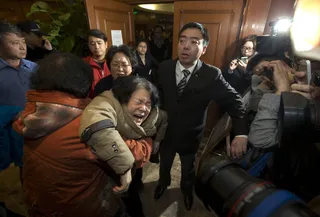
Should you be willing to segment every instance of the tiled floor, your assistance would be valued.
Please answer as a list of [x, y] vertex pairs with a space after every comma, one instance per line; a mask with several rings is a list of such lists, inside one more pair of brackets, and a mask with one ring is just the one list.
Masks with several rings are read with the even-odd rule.
[[171, 172], [172, 180], [171, 185], [161, 198], [157, 201], [154, 200], [153, 197], [154, 190], [156, 186], [159, 175], [159, 165], [150, 163], [144, 167], [144, 189], [141, 195], [142, 202], [144, 207], [144, 210], [146, 217], [211, 217], [215, 215], [206, 210], [202, 204], [195, 195], [194, 200], [194, 204], [192, 210], [188, 211], [184, 208], [183, 196], [179, 188], [180, 178], [180, 162], [178, 156], [176, 156]]

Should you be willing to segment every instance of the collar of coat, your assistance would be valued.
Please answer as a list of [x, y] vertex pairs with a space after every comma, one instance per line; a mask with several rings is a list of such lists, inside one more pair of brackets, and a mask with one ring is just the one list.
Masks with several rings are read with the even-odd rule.
[[45, 136], [55, 131], [60, 128], [69, 123], [81, 115], [84, 108], [89, 104], [90, 100], [89, 98], [81, 99], [77, 98], [73, 95], [58, 91], [39, 91], [31, 90], [26, 93], [27, 101], [25, 108], [19, 115], [17, 120], [13, 123], [13, 127], [18, 133], [22, 134], [25, 138], [32, 139], [37, 139], [41, 137]]

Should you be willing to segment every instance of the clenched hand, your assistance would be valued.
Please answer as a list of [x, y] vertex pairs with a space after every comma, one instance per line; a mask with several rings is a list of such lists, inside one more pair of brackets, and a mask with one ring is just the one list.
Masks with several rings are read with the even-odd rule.
[[120, 180], [121, 186], [114, 186], [113, 189], [114, 193], [119, 193], [117, 194], [123, 193], [127, 191], [132, 180], [131, 169], [129, 170], [124, 174], [120, 177]]

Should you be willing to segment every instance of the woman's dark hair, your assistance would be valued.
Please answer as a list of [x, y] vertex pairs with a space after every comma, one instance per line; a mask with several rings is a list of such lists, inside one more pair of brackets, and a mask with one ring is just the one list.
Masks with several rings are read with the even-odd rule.
[[38, 90], [54, 90], [68, 93], [73, 95], [78, 98], [83, 98], [87, 97], [90, 91], [93, 80], [93, 74], [91, 66], [85, 62], [80, 58], [72, 54], [68, 53], [52, 53], [43, 59], [39, 61], [39, 67], [37, 71], [32, 75], [31, 80], [32, 88]]
[[140, 43], [144, 42], [144, 44], [145, 42], [147, 46], [147, 50], [149, 48], [149, 44], [147, 40], [143, 39], [139, 40], [138, 40], [136, 44], [136, 47], [138, 47]]
[[115, 98], [121, 103], [119, 104], [127, 104], [129, 101], [132, 95], [136, 90], [140, 89], [144, 89], [148, 91], [150, 93], [151, 97], [151, 101], [152, 107], [154, 107], [158, 105], [159, 101], [159, 96], [157, 88], [150, 82], [146, 79], [141, 77], [135, 76], [126, 76], [122, 77], [118, 77], [114, 82], [112, 90], [113, 93]]
[[103, 42], [107, 42], [108, 39], [106, 35], [101, 30], [95, 29], [91, 29], [88, 33], [88, 37], [92, 36], [98, 38], [99, 38], [103, 40], [105, 41]]
[[202, 36], [204, 40], [203, 41], [203, 45], [206, 46], [209, 44], [210, 38], [207, 30], [202, 24], [195, 22], [190, 22], [183, 26], [179, 33], [179, 39], [181, 35], [185, 30], [190, 29], [197, 29], [201, 31]]
[[243, 39], [241, 46], [241, 47], [247, 42], [252, 42], [253, 44], [253, 49], [255, 52], [256, 48], [256, 35], [251, 35], [247, 36], [247, 37]]
[[106, 57], [107, 64], [110, 70], [111, 68], [111, 62], [113, 58], [116, 53], [121, 53], [125, 54], [128, 58], [132, 67], [132, 71], [134, 71], [135, 67], [139, 64], [138, 63], [135, 50], [130, 48], [128, 45], [121, 45], [119, 46], [111, 46], [108, 51]]

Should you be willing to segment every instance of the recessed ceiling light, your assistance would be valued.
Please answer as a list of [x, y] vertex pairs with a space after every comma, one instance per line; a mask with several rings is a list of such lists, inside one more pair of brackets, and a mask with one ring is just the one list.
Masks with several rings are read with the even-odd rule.
[[137, 6], [139, 6], [139, 7], [150, 10], [156, 10], [156, 5], [154, 4], [141, 4]]

